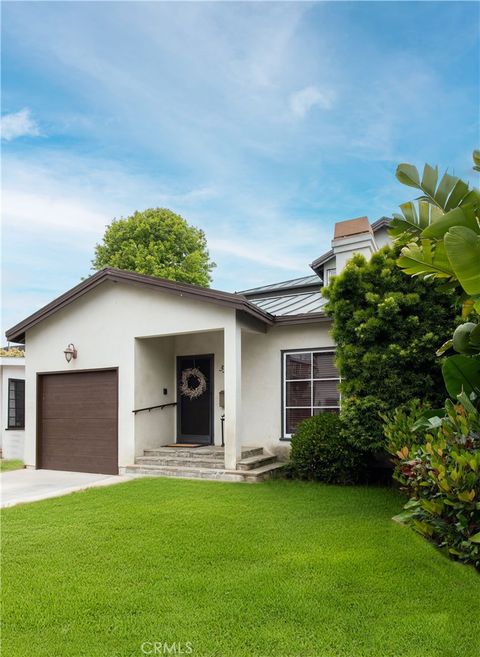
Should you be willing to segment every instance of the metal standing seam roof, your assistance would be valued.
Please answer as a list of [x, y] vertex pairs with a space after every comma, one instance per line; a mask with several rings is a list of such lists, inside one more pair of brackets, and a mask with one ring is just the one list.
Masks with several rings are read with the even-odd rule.
[[322, 295], [320, 291], [313, 291], [288, 295], [265, 297], [256, 298], [252, 297], [248, 300], [253, 304], [262, 310], [269, 313], [274, 316], [320, 313], [323, 312], [323, 308], [327, 301]]
[[323, 308], [326, 302], [321, 293], [322, 280], [316, 275], [310, 275], [243, 291], [238, 293], [247, 298], [251, 304], [275, 317], [297, 316], [301, 315], [305, 316], [323, 313]]
[[291, 289], [307, 287], [319, 287], [323, 284], [321, 280], [316, 274], [280, 282], [259, 287], [240, 291], [236, 294], [241, 294], [250, 298], [254, 298], [256, 294], [262, 294], [270, 292], [283, 291], [283, 290], [287, 291]]

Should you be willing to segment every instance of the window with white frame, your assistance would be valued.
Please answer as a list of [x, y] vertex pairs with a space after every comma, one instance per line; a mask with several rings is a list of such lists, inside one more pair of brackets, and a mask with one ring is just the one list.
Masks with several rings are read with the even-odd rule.
[[283, 436], [289, 438], [295, 431], [299, 423], [306, 418], [325, 412], [338, 412], [340, 405], [340, 395], [338, 387], [340, 377], [334, 363], [335, 350], [304, 350], [283, 352]]
[[331, 281], [332, 277], [336, 275], [336, 269], [334, 268], [330, 268], [332, 269], [326, 269], [325, 274], [325, 278], [324, 285], [327, 286], [331, 283]]

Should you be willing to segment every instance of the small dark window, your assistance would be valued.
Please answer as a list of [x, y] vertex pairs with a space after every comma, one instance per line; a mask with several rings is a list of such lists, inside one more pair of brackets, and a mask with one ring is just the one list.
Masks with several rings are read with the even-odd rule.
[[25, 381], [22, 379], [8, 379], [8, 429], [23, 429], [25, 425]]

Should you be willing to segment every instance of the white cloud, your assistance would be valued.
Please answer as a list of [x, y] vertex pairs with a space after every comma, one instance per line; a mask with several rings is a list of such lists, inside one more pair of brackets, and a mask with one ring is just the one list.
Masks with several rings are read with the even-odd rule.
[[78, 198], [66, 197], [62, 198], [54, 194], [41, 192], [41, 190], [37, 190], [33, 193], [13, 189], [4, 189], [3, 194], [2, 206], [6, 225], [22, 225], [31, 230], [44, 230], [79, 231], [83, 233], [91, 233], [98, 234], [109, 220], [108, 214], [99, 212]]
[[208, 239], [208, 245], [214, 257], [216, 253], [223, 253], [246, 260], [278, 269], [298, 272], [299, 270], [306, 269], [306, 259], [299, 256], [295, 258], [289, 257], [288, 254], [276, 252], [266, 252], [264, 244], [260, 249], [258, 240], [244, 241], [225, 239], [219, 239], [214, 237]]
[[1, 117], [1, 138], [8, 141], [24, 136], [39, 136], [40, 134], [39, 128], [36, 122], [31, 116], [30, 110], [28, 108], [24, 108], [16, 113], [6, 114]]
[[290, 95], [289, 102], [291, 111], [295, 117], [303, 119], [310, 110], [314, 107], [318, 107], [322, 109], [327, 110], [332, 108], [335, 100], [335, 94], [332, 90], [326, 89], [321, 89], [315, 86], [310, 85]]

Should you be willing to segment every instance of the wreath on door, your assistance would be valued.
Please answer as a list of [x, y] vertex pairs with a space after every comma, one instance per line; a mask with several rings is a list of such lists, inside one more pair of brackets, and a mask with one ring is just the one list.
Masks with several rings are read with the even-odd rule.
[[207, 382], [205, 376], [197, 367], [185, 369], [181, 374], [180, 391], [182, 395], [190, 399], [195, 399], [204, 394], [207, 388]]

